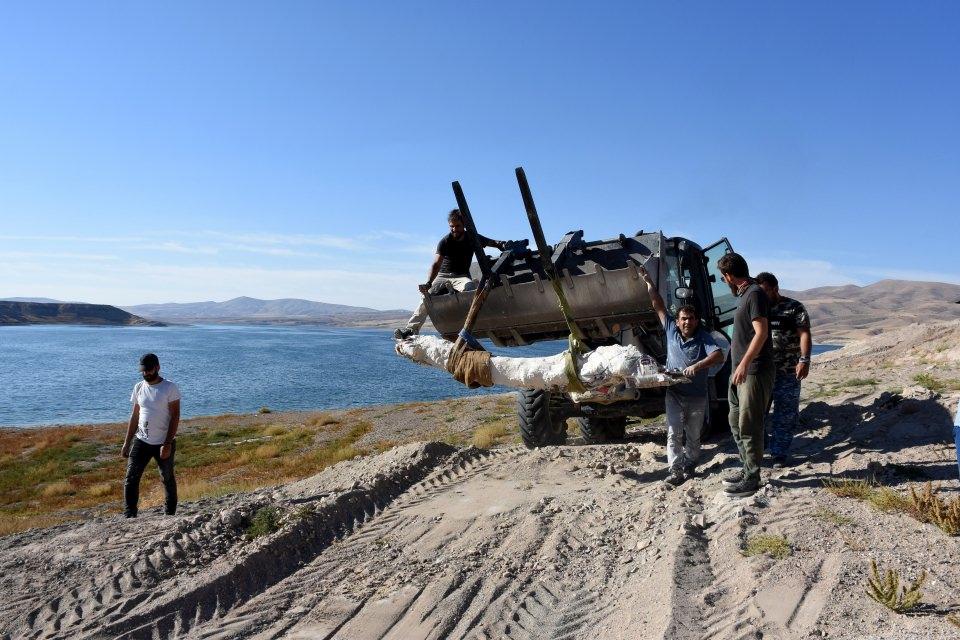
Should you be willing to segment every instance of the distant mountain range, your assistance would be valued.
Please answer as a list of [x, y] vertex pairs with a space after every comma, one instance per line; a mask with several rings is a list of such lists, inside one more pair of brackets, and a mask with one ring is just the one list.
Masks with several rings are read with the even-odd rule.
[[130, 326], [163, 326], [163, 323], [149, 320], [129, 313], [114, 306], [79, 303], [53, 303], [11, 300], [13, 301], [0, 301], [0, 325], [49, 324], [68, 324]]
[[[846, 285], [821, 287], [800, 291], [782, 291], [784, 295], [797, 299], [804, 303], [811, 315], [815, 343], [841, 343], [879, 333], [915, 322], [931, 322], [960, 318], [960, 285], [941, 283], [894, 280], [884, 280], [867, 286]], [[401, 309], [383, 310], [290, 298], [273, 300], [240, 297], [222, 302], [202, 302], [134, 305], [121, 308], [138, 319], [128, 324], [140, 324], [155, 321], [170, 323], [252, 324], [324, 324], [342, 326], [391, 326], [402, 324], [411, 313]], [[70, 305], [43, 298], [25, 299], [10, 299], [25, 304], [38, 300], [64, 308], [63, 312], [52, 314], [50, 322], [68, 322], [71, 312]], [[71, 303], [75, 307], [83, 306], [115, 309], [106, 305], [83, 305]], [[33, 318], [48, 317], [34, 313]]]
[[147, 304], [122, 307], [128, 312], [144, 317], [166, 322], [247, 324], [254, 323], [285, 324], [329, 324], [345, 326], [374, 326], [393, 323], [408, 317], [410, 312], [402, 309], [384, 310], [290, 298], [271, 300], [264, 300], [248, 297], [239, 297], [222, 302], [211, 301], [190, 303]]
[[943, 283], [895, 280], [883, 280], [867, 286], [848, 285], [819, 287], [802, 291], [782, 290], [782, 294], [803, 302], [811, 316], [814, 341], [818, 343], [840, 343], [882, 333], [886, 330], [917, 322], [933, 322], [960, 318], [960, 285]]

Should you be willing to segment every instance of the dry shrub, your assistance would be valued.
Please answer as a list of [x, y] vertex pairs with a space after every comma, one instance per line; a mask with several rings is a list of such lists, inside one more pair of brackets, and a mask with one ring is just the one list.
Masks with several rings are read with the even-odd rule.
[[913, 486], [910, 490], [910, 511], [914, 517], [922, 522], [934, 524], [947, 534], [953, 536], [960, 534], [960, 497], [955, 497], [951, 499], [944, 499], [938, 495], [938, 488], [934, 488], [931, 482], [927, 482], [919, 494]]
[[306, 424], [311, 427], [317, 428], [318, 427], [324, 427], [330, 425], [336, 425], [340, 423], [340, 420], [328, 414], [322, 414], [309, 419]]
[[278, 425], [271, 425], [264, 429], [263, 433], [264, 435], [273, 437], [277, 436], [281, 436], [287, 433], [287, 429], [285, 427]]
[[280, 449], [277, 445], [271, 444], [265, 444], [256, 448], [253, 452], [253, 456], [258, 459], [277, 458], [280, 454]]
[[59, 481], [48, 484], [43, 488], [42, 493], [43, 497], [56, 497], [74, 494], [76, 491], [75, 487], [68, 481]]
[[836, 479], [827, 479], [823, 480], [823, 486], [830, 492], [839, 497], [847, 497], [861, 499], [867, 499], [873, 490], [873, 486], [866, 480], [860, 479], [838, 478]]
[[909, 511], [910, 503], [910, 499], [905, 495], [886, 487], [882, 487], [872, 491], [866, 499], [873, 506], [879, 510], [884, 512]]
[[765, 534], [759, 534], [749, 538], [743, 551], [743, 555], [749, 557], [759, 555], [768, 555], [776, 559], [782, 559], [788, 556], [792, 553], [792, 547], [784, 536]]
[[85, 493], [94, 497], [105, 497], [109, 495], [113, 492], [113, 484], [109, 482], [104, 482], [91, 485], [85, 489]]
[[79, 520], [78, 518], [47, 514], [25, 515], [12, 515], [0, 513], [0, 536], [5, 536], [36, 528], [43, 528], [55, 526], [67, 522], [71, 522]]
[[489, 424], [477, 428], [472, 437], [471, 444], [477, 448], [488, 449], [499, 442], [500, 439], [507, 435], [507, 429], [501, 424]]
[[904, 613], [916, 607], [922, 597], [922, 593], [920, 589], [926, 578], [926, 571], [922, 572], [919, 577], [908, 586], [902, 586], [899, 572], [889, 569], [881, 578], [876, 562], [871, 560], [871, 571], [866, 588], [867, 596], [897, 613]]

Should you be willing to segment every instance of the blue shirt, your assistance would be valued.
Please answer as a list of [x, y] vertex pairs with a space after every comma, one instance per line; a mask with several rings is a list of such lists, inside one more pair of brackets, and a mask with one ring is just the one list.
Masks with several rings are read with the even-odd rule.
[[[696, 334], [688, 340], [684, 339], [673, 317], [667, 313], [664, 323], [664, 328], [666, 333], [667, 353], [666, 365], [668, 369], [678, 369], [682, 370], [697, 363], [719, 349], [712, 336], [703, 329], [698, 327]], [[692, 395], [707, 396], [708, 369], [704, 368], [698, 372], [690, 383], [674, 385], [668, 388], [681, 395]]]

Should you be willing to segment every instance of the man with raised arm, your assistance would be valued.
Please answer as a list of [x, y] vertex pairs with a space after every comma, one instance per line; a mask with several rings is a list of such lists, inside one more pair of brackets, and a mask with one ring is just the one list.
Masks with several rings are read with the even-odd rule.
[[[448, 215], [448, 222], [450, 233], [440, 240], [437, 247], [435, 257], [429, 271], [427, 281], [419, 286], [420, 293], [424, 296], [437, 293], [447, 285], [460, 292], [476, 289], [476, 284], [470, 277], [469, 271], [474, 252], [474, 246], [465, 228], [463, 218], [459, 209], [452, 209]], [[419, 333], [428, 316], [426, 301], [422, 301], [405, 326], [394, 331], [394, 339], [404, 339]], [[494, 240], [478, 235], [481, 245], [485, 247], [494, 247], [503, 250], [508, 246], [507, 242]]]
[[772, 394], [772, 410], [768, 417], [769, 451], [771, 455], [773, 468], [781, 468], [787, 464], [791, 443], [799, 422], [799, 404], [801, 383], [809, 374], [812, 340], [809, 316], [803, 304], [798, 301], [780, 294], [778, 279], [771, 272], [761, 272], [756, 277], [757, 284], [763, 289], [771, 305], [769, 320], [776, 373]]
[[708, 372], [710, 368], [723, 362], [724, 354], [710, 334], [700, 327], [696, 309], [693, 305], [683, 305], [677, 311], [676, 319], [670, 314], [655, 284], [646, 269], [641, 268], [641, 274], [645, 281], [652, 304], [666, 332], [667, 368], [681, 370], [692, 382], [670, 386], [666, 390], [665, 404], [668, 428], [667, 443], [668, 475], [665, 482], [672, 486], [678, 486], [694, 475], [696, 463], [699, 457], [701, 434], [708, 402]]
[[147, 353], [140, 358], [140, 369], [143, 380], [136, 384], [130, 398], [133, 406], [121, 455], [128, 460], [124, 486], [125, 516], [132, 519], [138, 515], [139, 486], [142, 475], [150, 459], [156, 460], [164, 486], [166, 515], [174, 515], [177, 507], [177, 486], [174, 474], [175, 438], [179, 424], [181, 394], [178, 385], [161, 377], [159, 359], [154, 353]]
[[749, 275], [748, 264], [740, 254], [730, 253], [719, 258], [717, 266], [724, 280], [739, 300], [734, 319], [734, 330], [731, 348], [733, 369], [728, 394], [730, 408], [729, 419], [733, 438], [737, 445], [743, 467], [742, 471], [723, 480], [726, 493], [732, 497], [751, 496], [759, 487], [761, 466], [764, 448], [764, 418], [770, 402], [775, 372], [768, 318], [769, 302], [763, 291]]

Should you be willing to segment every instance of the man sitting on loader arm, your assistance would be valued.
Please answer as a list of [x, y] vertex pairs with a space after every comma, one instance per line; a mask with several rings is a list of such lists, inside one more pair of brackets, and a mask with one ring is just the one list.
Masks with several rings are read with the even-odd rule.
[[[474, 252], [474, 247], [465, 228], [463, 218], [459, 209], [452, 209], [447, 216], [450, 233], [440, 240], [436, 250], [436, 254], [428, 275], [427, 281], [419, 286], [420, 293], [425, 296], [438, 293], [445, 287], [449, 286], [460, 292], [474, 290], [477, 284], [470, 278], [469, 271]], [[404, 339], [419, 333], [428, 315], [425, 301], [422, 301], [405, 326], [394, 331], [394, 339]], [[478, 234], [481, 245], [485, 247], [494, 247], [504, 251], [509, 244], [504, 241], [492, 240]]]
[[663, 299], [647, 270], [642, 267], [640, 271], [646, 283], [651, 302], [663, 325], [666, 335], [667, 357], [666, 367], [670, 369], [680, 369], [692, 382], [670, 386], [666, 390], [665, 404], [668, 428], [667, 445], [668, 476], [665, 481], [669, 485], [678, 486], [694, 475], [696, 463], [699, 457], [701, 433], [708, 401], [708, 371], [713, 366], [722, 364], [725, 356], [711, 335], [700, 327], [696, 309], [693, 305], [685, 304], [678, 309], [676, 319], [668, 312]]

